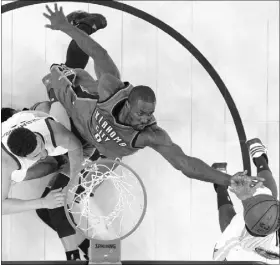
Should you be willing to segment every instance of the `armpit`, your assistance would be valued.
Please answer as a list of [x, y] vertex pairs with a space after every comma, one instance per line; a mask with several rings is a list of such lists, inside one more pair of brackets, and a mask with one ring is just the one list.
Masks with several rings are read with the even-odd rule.
[[154, 149], [158, 146], [162, 146], [160, 147], [167, 146], [172, 146], [172, 144], [173, 144], [171, 139], [166, 132], [155, 124], [155, 125], [150, 126], [143, 131], [138, 135], [136, 140], [135, 143], [135, 147], [141, 148], [146, 147], [150, 147]]

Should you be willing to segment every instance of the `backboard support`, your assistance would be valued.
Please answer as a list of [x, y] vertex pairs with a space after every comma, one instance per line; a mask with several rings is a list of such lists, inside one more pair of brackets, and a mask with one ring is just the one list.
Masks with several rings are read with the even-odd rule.
[[[102, 240], [91, 240], [90, 247], [89, 256], [90, 258], [89, 265], [106, 263], [107, 264], [122, 264], [121, 261], [121, 242], [120, 238], [115, 240], [106, 241]], [[94, 260], [91, 258], [94, 257]]]
[[95, 161], [85, 160], [82, 165], [80, 173], [68, 183], [64, 207], [68, 221], [78, 233], [81, 233], [90, 240], [90, 247], [88, 255], [89, 259], [89, 264], [121, 264], [121, 240], [129, 236], [138, 228], [145, 216], [147, 205], [147, 196], [144, 185], [142, 181], [135, 171], [118, 159], [114, 160], [106, 159], [102, 159]]

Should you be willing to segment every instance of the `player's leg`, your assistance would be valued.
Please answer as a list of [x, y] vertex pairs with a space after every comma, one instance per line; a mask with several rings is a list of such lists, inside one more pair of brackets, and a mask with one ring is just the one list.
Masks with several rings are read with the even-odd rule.
[[263, 183], [265, 187], [266, 187], [271, 190], [273, 196], [277, 199], [278, 194], [276, 182], [268, 165], [268, 157], [266, 148], [262, 143], [260, 139], [256, 138], [250, 140], [246, 143], [249, 150], [250, 154], [257, 169], [257, 173], [258, 177], [264, 178], [265, 180]]
[[[51, 209], [40, 209], [36, 211], [41, 220], [58, 233], [58, 235], [65, 249], [67, 260], [76, 260], [80, 259], [78, 248], [80, 248], [84, 252], [86, 259], [88, 254], [89, 242], [84, 236], [76, 232], [68, 221], [63, 206], [55, 209], [49, 210]], [[52, 179], [42, 195], [44, 198], [51, 190], [64, 187], [69, 183], [69, 179], [66, 175], [59, 173]]]
[[[112, 59], [106, 50], [98, 43], [94, 40], [92, 40], [92, 45], [91, 56], [94, 61], [94, 67], [97, 79], [100, 79], [101, 75], [106, 74], [110, 74], [119, 79], [120, 79], [120, 73], [117, 67]], [[73, 12], [67, 16], [69, 22], [73, 24], [85, 32], [90, 35], [98, 30], [106, 27], [107, 23], [106, 18], [99, 14], [91, 14], [84, 12]], [[89, 56], [82, 51], [74, 40], [72, 40], [68, 48], [67, 55], [66, 66], [74, 68], [82, 68], [84, 69], [88, 61]]]
[[[71, 128], [70, 124], [70, 120], [66, 118], [69, 114], [64, 104], [59, 101], [53, 88], [51, 82], [51, 75], [49, 74], [42, 79], [42, 81], [46, 88], [48, 96], [50, 100], [51, 107], [50, 108], [49, 114], [54, 117], [67, 128], [69, 129]], [[67, 50], [66, 61], [65, 66], [72, 68], [80, 68], [84, 69], [88, 62], [89, 56], [81, 50], [74, 40], [72, 40], [69, 45]], [[83, 23], [76, 25], [79, 29], [83, 31], [89, 35], [103, 27], [100, 24], [100, 19], [98, 16], [95, 22], [99, 25], [95, 29], [91, 26], [87, 24]], [[80, 12], [73, 12], [67, 16], [68, 20], [73, 24], [77, 23], [75, 20], [83, 18], [89, 14], [82, 14], [84, 13], [76, 14]], [[67, 100], [66, 104], [68, 108], [71, 107], [72, 102], [69, 103]]]
[[39, 161], [32, 166], [28, 169], [24, 181], [26, 181], [43, 177], [53, 173], [57, 171], [59, 166], [58, 162], [57, 161], [54, 157], [50, 157], [48, 156], [47, 158], [41, 161]]
[[[51, 105], [50, 115], [54, 116], [54, 117], [74, 134], [81, 142], [83, 146], [83, 150], [84, 158], [88, 159], [95, 160], [95, 157], [99, 157], [99, 153], [93, 145], [84, 140], [81, 134], [81, 130], [83, 132], [86, 127], [79, 122], [85, 120], [84, 117], [90, 117], [94, 109], [98, 99], [92, 95], [85, 92], [85, 95], [78, 93], [72, 85], [71, 82], [75, 77], [64, 77], [67, 79], [66, 83], [59, 83], [59, 79], [64, 76], [63, 71], [65, 71], [58, 66], [56, 66], [56, 69], [52, 70], [52, 74], [45, 76], [42, 81], [46, 87], [48, 95], [50, 99]], [[51, 81], [53, 78], [54, 82]]]
[[[217, 200], [219, 215], [219, 221], [221, 232], [223, 232], [230, 223], [232, 219], [236, 214], [226, 186], [223, 186], [215, 184], [214, 183], [214, 187], [217, 194]], [[219, 171], [226, 172], [226, 169], [227, 163], [213, 163], [212, 167]]]
[[[74, 71], [70, 69], [65, 66], [59, 65], [53, 65], [51, 68], [51, 74], [43, 80], [46, 86], [50, 100], [54, 102], [59, 101], [62, 105], [66, 111], [71, 123], [71, 130], [80, 140], [84, 137], [78, 137], [74, 132], [72, 127], [75, 127], [75, 131], [82, 135], [88, 134], [87, 130], [87, 122], [89, 117], [91, 117], [94, 110], [98, 101], [98, 96], [90, 94], [85, 91], [75, 90], [78, 88], [73, 85], [76, 75]], [[83, 139], [82, 144], [86, 141]]]

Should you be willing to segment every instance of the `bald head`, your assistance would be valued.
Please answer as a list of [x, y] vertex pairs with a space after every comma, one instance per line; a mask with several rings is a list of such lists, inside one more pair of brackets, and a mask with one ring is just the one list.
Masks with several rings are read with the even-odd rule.
[[133, 104], [137, 102], [139, 100], [150, 103], [155, 103], [156, 101], [155, 93], [154, 92], [150, 87], [146, 86], [135, 86], [131, 91], [128, 98], [128, 102], [131, 104]]

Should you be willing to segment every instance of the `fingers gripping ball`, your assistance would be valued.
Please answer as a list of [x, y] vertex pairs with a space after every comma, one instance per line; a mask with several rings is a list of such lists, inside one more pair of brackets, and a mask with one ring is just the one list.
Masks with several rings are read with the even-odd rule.
[[274, 232], [279, 228], [280, 224], [280, 208], [279, 201], [274, 198], [273, 196], [265, 194], [259, 194], [247, 200], [246, 204], [244, 208], [244, 218], [247, 228], [251, 232], [255, 235], [264, 236], [270, 234]]

